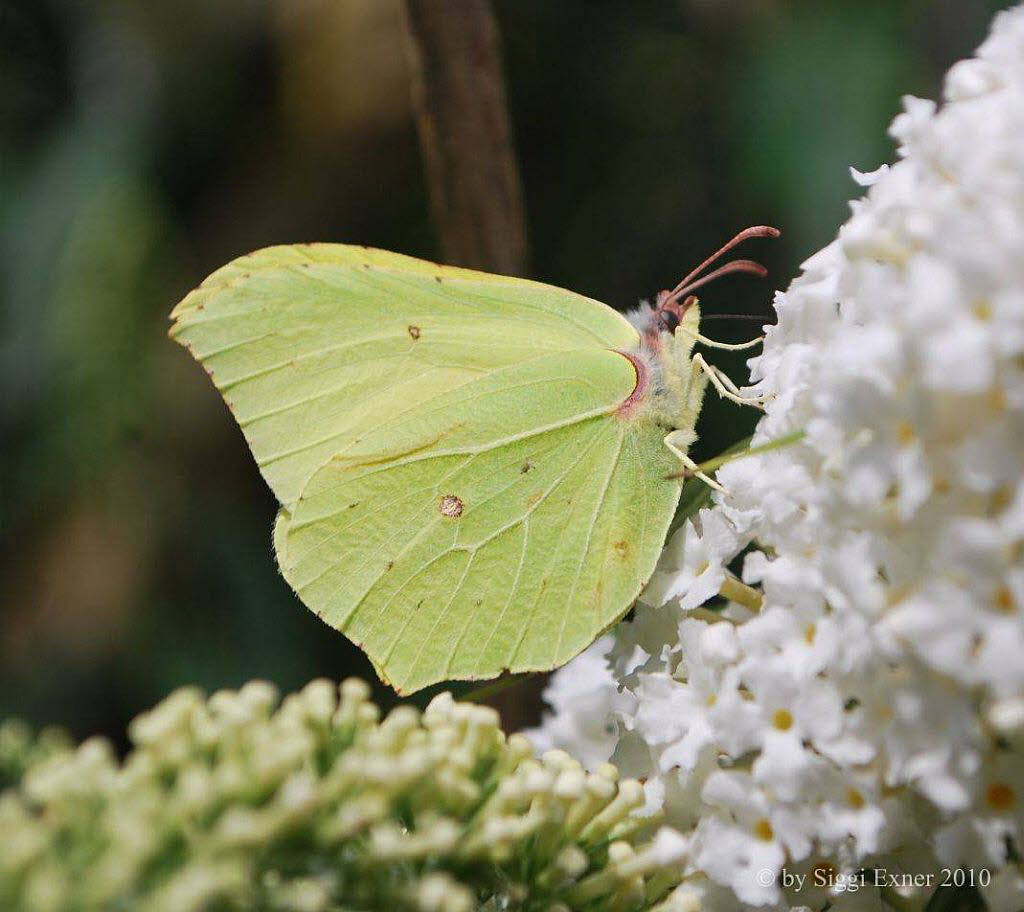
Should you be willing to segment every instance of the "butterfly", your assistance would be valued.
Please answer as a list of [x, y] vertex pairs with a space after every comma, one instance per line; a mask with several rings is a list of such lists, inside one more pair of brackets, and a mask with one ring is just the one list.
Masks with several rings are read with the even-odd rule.
[[173, 309], [171, 335], [204, 366], [231, 410], [280, 508], [272, 536], [282, 574], [306, 606], [365, 650], [383, 680], [405, 694], [443, 680], [493, 678], [504, 672], [547, 670], [566, 663], [627, 612], [654, 570], [687, 473], [700, 473], [687, 454], [708, 381], [725, 397], [746, 402], [733, 384], [692, 349], [702, 337], [695, 289], [728, 272], [766, 273], [750, 260], [735, 260], [699, 277], [718, 257], [749, 237], [778, 236], [777, 229], [759, 225], [740, 233], [675, 286], [627, 316], [596, 300], [542, 283], [450, 267], [366, 247], [330, 243], [271, 247], [240, 257], [213, 273]]

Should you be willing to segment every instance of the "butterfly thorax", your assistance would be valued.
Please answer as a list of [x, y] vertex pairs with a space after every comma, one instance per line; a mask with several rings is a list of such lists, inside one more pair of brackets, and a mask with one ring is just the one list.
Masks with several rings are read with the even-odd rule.
[[705, 374], [694, 366], [691, 357], [699, 326], [700, 310], [695, 298], [682, 307], [667, 309], [645, 303], [626, 315], [640, 333], [639, 344], [627, 354], [637, 371], [637, 387], [629, 405], [628, 417], [653, 422], [670, 430], [693, 431], [707, 382]]

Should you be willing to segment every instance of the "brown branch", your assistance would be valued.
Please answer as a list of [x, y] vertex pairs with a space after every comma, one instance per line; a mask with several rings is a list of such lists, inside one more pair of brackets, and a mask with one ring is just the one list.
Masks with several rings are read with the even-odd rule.
[[522, 196], [503, 81], [498, 31], [489, 0], [406, 0], [414, 108], [423, 153], [435, 223], [439, 230], [444, 257], [449, 263], [512, 275], [526, 274], [527, 249]]

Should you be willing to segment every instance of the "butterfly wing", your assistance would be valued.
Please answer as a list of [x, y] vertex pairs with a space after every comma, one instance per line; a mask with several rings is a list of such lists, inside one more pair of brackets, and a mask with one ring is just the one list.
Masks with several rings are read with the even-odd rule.
[[444, 266], [378, 250], [333, 243], [267, 248], [237, 259], [215, 272], [173, 310], [171, 334], [204, 365], [233, 412], [268, 484], [285, 507], [294, 502], [313, 472], [352, 441], [360, 424], [394, 418], [494, 371], [550, 352], [629, 347], [637, 342], [636, 330], [620, 315], [597, 301], [543, 284]]
[[206, 366], [234, 413], [282, 509], [274, 531], [278, 560], [285, 577], [308, 606], [363, 647], [386, 679], [406, 692], [449, 678], [482, 678], [502, 671], [552, 668], [576, 654], [626, 611], [652, 571], [679, 493], [679, 482], [665, 479], [679, 464], [662, 443], [663, 428], [616, 413], [637, 382], [633, 364], [610, 349], [635, 346], [636, 330], [618, 314], [598, 302], [550, 286], [445, 267], [378, 251], [334, 245], [263, 250], [223, 267], [178, 306], [172, 332]]

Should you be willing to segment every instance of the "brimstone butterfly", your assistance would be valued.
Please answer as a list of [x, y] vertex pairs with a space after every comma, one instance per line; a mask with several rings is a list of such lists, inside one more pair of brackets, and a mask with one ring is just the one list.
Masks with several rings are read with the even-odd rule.
[[553, 286], [439, 265], [380, 250], [333, 244], [270, 247], [239, 258], [213, 273], [174, 309], [171, 334], [204, 365], [233, 412], [265, 478], [281, 505], [272, 538], [281, 572], [306, 605], [364, 649], [385, 681], [407, 693], [442, 680], [490, 678], [509, 671], [548, 670], [574, 657], [628, 610], [653, 571], [681, 492], [680, 469], [694, 464], [686, 456], [708, 378], [729, 397], [737, 391], [693, 352], [700, 312], [692, 290], [715, 276], [734, 271], [764, 272], [758, 265], [741, 259], [694, 279], [714, 258], [749, 236], [776, 236], [776, 230], [761, 226], [744, 231], [657, 301], [627, 318], [602, 303]]

